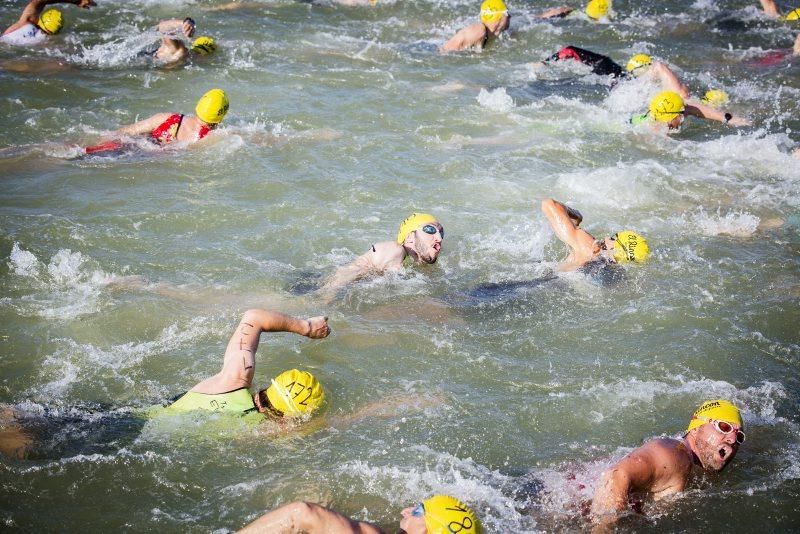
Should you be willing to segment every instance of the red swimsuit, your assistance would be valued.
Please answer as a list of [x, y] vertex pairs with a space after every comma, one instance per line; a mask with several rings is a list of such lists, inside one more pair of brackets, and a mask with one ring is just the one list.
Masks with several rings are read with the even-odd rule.
[[[151, 136], [152, 140], [159, 144], [165, 144], [177, 139], [177, 135], [183, 119], [185, 115], [176, 113], [171, 115], [162, 123], [151, 132]], [[211, 129], [208, 125], [202, 124], [198, 133], [198, 140], [203, 138], [210, 133]]]

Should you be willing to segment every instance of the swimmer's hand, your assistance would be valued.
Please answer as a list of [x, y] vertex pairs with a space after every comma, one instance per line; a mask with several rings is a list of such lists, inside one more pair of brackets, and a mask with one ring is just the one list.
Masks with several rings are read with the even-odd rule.
[[195, 32], [196, 24], [192, 18], [188, 17], [183, 20], [182, 25], [182, 29], [183, 33], [187, 38], [191, 38]]
[[93, 6], [97, 6], [94, 0], [76, 0], [78, 1], [74, 4], [81, 8], [88, 9]]
[[308, 330], [304, 335], [312, 339], [319, 339], [327, 337], [330, 333], [331, 329], [328, 325], [328, 316], [319, 316], [305, 320], [308, 324]]
[[581, 224], [583, 218], [581, 213], [576, 209], [565, 205], [569, 218], [573, 221], [576, 227]]

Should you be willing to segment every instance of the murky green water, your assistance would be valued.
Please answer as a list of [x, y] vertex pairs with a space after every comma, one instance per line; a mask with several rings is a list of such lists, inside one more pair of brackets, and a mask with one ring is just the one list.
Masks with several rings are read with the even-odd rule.
[[[88, 13], [65, 5], [66, 29], [45, 49], [24, 52], [0, 46], [0, 175], [0, 401], [28, 414], [42, 444], [29, 460], [0, 459], [0, 518], [7, 529], [73, 531], [226, 531], [297, 498], [313, 500], [393, 529], [401, 508], [433, 493], [454, 493], [476, 508], [490, 533], [585, 529], [580, 510], [601, 470], [649, 437], [680, 433], [696, 405], [708, 398], [727, 397], [743, 408], [748, 439], [728, 471], [700, 477], [681, 499], [622, 522], [626, 529], [716, 532], [735, 526], [746, 531], [788, 531], [800, 528], [799, 314], [800, 161], [787, 155], [798, 140], [798, 59], [762, 65], [765, 54], [790, 47], [798, 28], [764, 19], [751, 3], [615, 2], [616, 22], [598, 26], [579, 20], [537, 22], [530, 15], [550, 5], [511, 4], [513, 34], [482, 53], [441, 57], [434, 51], [454, 30], [477, 19], [478, 1], [381, 2], [374, 8], [342, 8], [283, 0], [217, 12], [220, 1], [107, 1]], [[263, 306], [301, 315], [328, 314], [334, 334], [321, 341], [285, 335], [264, 336], [255, 376], [258, 385], [290, 366], [311, 369], [327, 389], [328, 407], [312, 423], [290, 432], [201, 417], [146, 419], [140, 413], [218, 371], [228, 337], [244, 309]], [[658, 88], [634, 81], [617, 88], [573, 65], [534, 74], [527, 66], [569, 43], [606, 54], [624, 64], [633, 53], [648, 52], [670, 64], [697, 95], [714, 85], [730, 92], [733, 112], [753, 118], [755, 127], [739, 130], [691, 119], [680, 134], [665, 139], [626, 124]], [[611, 285], [580, 274], [552, 275], [564, 253], [538, 209], [547, 196], [570, 202], [583, 212], [586, 229], [598, 235], [630, 227], [645, 233], [655, 253], [646, 265], [625, 269], [623, 282]], [[217, 85], [229, 93], [232, 108], [219, 132], [188, 150], [138, 151], [121, 157], [74, 159], [72, 144], [93, 144], [102, 132], [161, 111], [191, 112], [200, 94]], [[311, 291], [323, 277], [380, 241], [392, 239], [408, 212], [434, 212], [448, 232], [438, 264], [355, 284], [329, 305]], [[151, 69], [137, 59], [161, 18], [189, 15], [222, 45], [218, 53], [174, 70]], [[0, 22], [11, 24], [22, 2], [1, 2]], [[502, 291], [492, 284], [534, 280]]]

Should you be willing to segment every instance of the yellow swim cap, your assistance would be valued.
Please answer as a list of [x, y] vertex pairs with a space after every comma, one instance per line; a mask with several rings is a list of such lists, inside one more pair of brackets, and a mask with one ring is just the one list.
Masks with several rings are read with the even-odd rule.
[[607, 15], [611, 5], [611, 0], [590, 0], [585, 9], [585, 13], [591, 18], [595, 20], [599, 20]]
[[682, 113], [685, 109], [682, 97], [676, 93], [671, 91], [662, 91], [655, 96], [651, 101], [649, 107], [650, 114], [656, 121], [665, 122], [669, 122]]
[[471, 509], [454, 497], [443, 495], [436, 495], [423, 502], [424, 512], [424, 519], [428, 534], [450, 534], [456, 532], [460, 534], [478, 534], [483, 531], [479, 522]]
[[502, 19], [502, 17], [508, 15], [507, 7], [503, 1], [504, 0], [484, 0], [480, 9], [480, 18], [483, 23], [487, 24], [496, 22]]
[[220, 89], [212, 89], [204, 94], [198, 102], [195, 109], [197, 117], [204, 122], [211, 124], [217, 124], [221, 122], [228, 111], [229, 107], [229, 101], [224, 91]]
[[784, 20], [791, 21], [796, 20], [800, 20], [800, 7], [796, 8], [788, 13], [784, 18]]
[[212, 37], [206, 36], [199, 36], [192, 44], [191, 49], [196, 52], [202, 55], [206, 55], [215, 52], [217, 47], [215, 41]]
[[398, 234], [397, 235], [397, 243], [402, 245], [410, 233], [418, 229], [426, 224], [434, 223], [438, 223], [438, 220], [432, 215], [424, 213], [413, 213], [402, 222], [401, 222]]
[[273, 408], [279, 411], [286, 417], [295, 417], [312, 412], [321, 406], [325, 397], [323, 389], [315, 377], [308, 372], [293, 369], [284, 372], [272, 380], [271, 384], [266, 393], [268, 399]]
[[702, 99], [702, 102], [713, 107], [718, 108], [728, 103], [729, 102], [729, 98], [728, 94], [724, 91], [719, 89], [711, 89], [707, 91]]
[[626, 71], [638, 76], [647, 71], [646, 67], [651, 66], [652, 62], [651, 56], [644, 54], [635, 54], [629, 61], [626, 66]]
[[61, 29], [63, 25], [63, 14], [57, 9], [49, 9], [40, 15], [38, 22], [38, 26], [48, 34], [57, 34]]
[[710, 420], [717, 420], [724, 421], [737, 426], [742, 430], [743, 424], [738, 408], [729, 401], [719, 399], [717, 400], [704, 402], [693, 414], [688, 426], [687, 432], [701, 426]]
[[637, 233], [630, 231], [624, 231], [616, 233], [613, 253], [614, 259], [618, 262], [634, 261], [639, 262], [644, 261], [648, 256], [650, 251], [646, 239]]

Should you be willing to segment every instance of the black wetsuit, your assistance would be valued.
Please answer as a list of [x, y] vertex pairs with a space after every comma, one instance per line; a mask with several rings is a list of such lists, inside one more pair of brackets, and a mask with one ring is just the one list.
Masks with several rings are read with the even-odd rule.
[[591, 68], [593, 73], [600, 75], [610, 75], [615, 78], [623, 78], [629, 75], [623, 68], [608, 57], [603, 55], [573, 46], [568, 46], [563, 48], [548, 58], [543, 61], [547, 62], [571, 59], [587, 65]]

